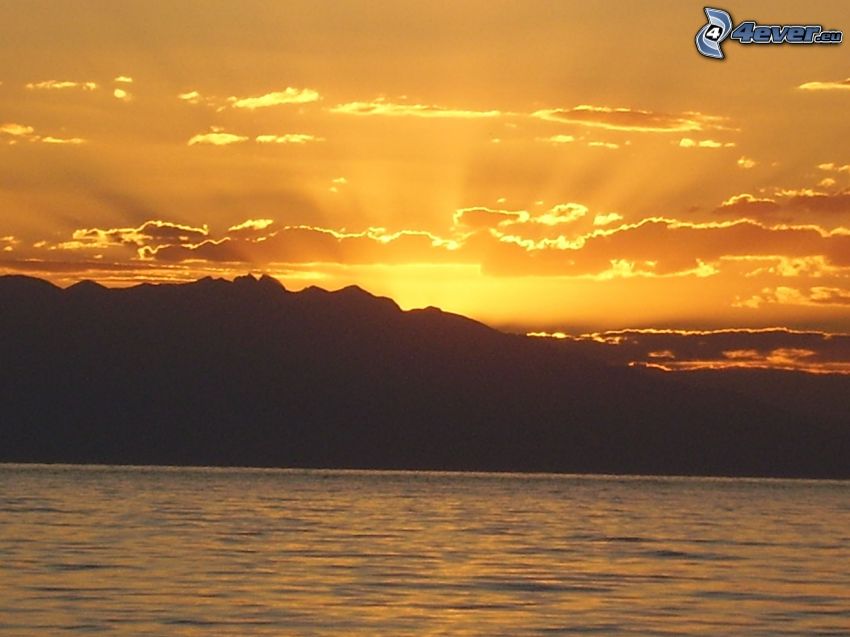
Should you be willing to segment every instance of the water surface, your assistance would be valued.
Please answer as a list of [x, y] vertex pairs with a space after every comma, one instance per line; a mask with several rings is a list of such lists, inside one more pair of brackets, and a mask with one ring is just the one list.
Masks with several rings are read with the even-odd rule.
[[0, 635], [106, 634], [115, 635], [550, 635], [567, 634], [680, 635], [850, 635], [850, 482], [805, 481], [282, 470], [148, 468], [0, 465]]

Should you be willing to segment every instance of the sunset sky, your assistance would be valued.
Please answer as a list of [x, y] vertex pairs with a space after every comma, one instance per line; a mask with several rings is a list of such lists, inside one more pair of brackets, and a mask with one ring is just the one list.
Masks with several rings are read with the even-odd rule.
[[[850, 331], [850, 46], [745, 46], [727, 41], [723, 62], [701, 57], [693, 37], [705, 22], [702, 2], [463, 1], [458, 3], [379, 1], [86, 1], [63, 3], [35, 0], [0, 4], [0, 272], [43, 276], [63, 286], [87, 277], [111, 285], [269, 272], [292, 290], [314, 285], [333, 289], [352, 284], [395, 299], [404, 308], [434, 305], [500, 326], [566, 332], [652, 327], [700, 329], [777, 327], [835, 332]], [[847, 2], [773, 2], [721, 3], [737, 23], [748, 18], [766, 24], [817, 24], [850, 32]]]

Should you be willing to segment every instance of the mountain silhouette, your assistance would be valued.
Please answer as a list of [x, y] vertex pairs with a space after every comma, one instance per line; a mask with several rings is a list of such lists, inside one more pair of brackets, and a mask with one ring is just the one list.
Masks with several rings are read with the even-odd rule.
[[[87, 280], [63, 289], [36, 278], [0, 276], [0, 455], [1, 461], [136, 464], [215, 465], [839, 477], [850, 477], [850, 424], [840, 408], [817, 410], [806, 400], [774, 400], [767, 382], [718, 380], [707, 374], [674, 374], [610, 364], [550, 341], [501, 332], [470, 319], [433, 308], [403, 311], [392, 301], [351, 286], [332, 293], [315, 287], [292, 293], [271, 277], [248, 275], [230, 281], [208, 278], [185, 284], [146, 284], [115, 290]], [[847, 383], [842, 379], [824, 387], [829, 396], [846, 395]]]

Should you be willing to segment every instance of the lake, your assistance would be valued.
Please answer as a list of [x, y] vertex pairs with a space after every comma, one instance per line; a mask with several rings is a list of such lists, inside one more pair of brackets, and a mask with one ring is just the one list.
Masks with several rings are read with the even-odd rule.
[[850, 635], [850, 482], [738, 479], [296, 470], [0, 465], [0, 635], [108, 634], [113, 635], [569, 635]]

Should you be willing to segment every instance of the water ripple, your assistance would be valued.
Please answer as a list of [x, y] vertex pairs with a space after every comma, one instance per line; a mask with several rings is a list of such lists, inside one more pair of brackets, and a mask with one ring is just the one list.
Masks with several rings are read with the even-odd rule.
[[840, 482], [730, 480], [335, 471], [28, 466], [0, 465], [0, 637], [52, 634], [194, 635], [564, 635], [847, 635], [850, 622], [849, 484]]

